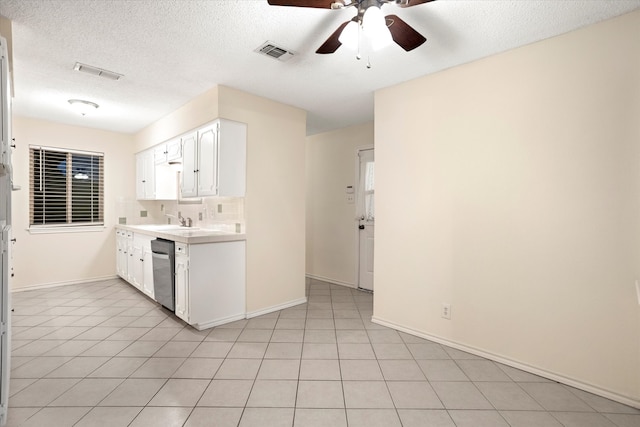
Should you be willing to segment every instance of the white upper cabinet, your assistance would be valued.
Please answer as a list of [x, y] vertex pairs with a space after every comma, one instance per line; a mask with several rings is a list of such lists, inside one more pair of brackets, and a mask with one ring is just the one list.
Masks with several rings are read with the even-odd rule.
[[246, 124], [220, 119], [199, 129], [195, 132], [182, 138], [183, 168], [181, 185], [182, 197], [222, 196], [231, 197], [241, 197], [245, 196], [246, 178]]
[[137, 199], [141, 200], [156, 199], [155, 187], [155, 173], [154, 150], [152, 149], [136, 154], [136, 193]]
[[168, 163], [175, 162], [179, 163], [182, 158], [181, 139], [177, 138], [170, 141], [158, 145], [153, 148], [154, 154], [154, 159], [156, 164], [159, 165]]
[[197, 132], [193, 132], [181, 138], [182, 142], [183, 165], [183, 169], [181, 177], [181, 189], [182, 197], [196, 197], [198, 193], [197, 184]]
[[166, 161], [169, 162], [180, 161], [182, 158], [181, 138], [177, 138], [166, 143]]
[[218, 138], [219, 132], [218, 127], [218, 123], [202, 128], [198, 132], [198, 165], [196, 170], [197, 174], [197, 182], [198, 196], [215, 196], [217, 193], [217, 176], [216, 171], [218, 163]]
[[154, 160], [155, 164], [163, 164], [167, 162], [167, 155], [166, 144], [160, 144], [152, 149], [154, 154]]
[[136, 194], [138, 200], [173, 200], [177, 199], [177, 170], [167, 162], [167, 144], [162, 144], [137, 154], [136, 155]]

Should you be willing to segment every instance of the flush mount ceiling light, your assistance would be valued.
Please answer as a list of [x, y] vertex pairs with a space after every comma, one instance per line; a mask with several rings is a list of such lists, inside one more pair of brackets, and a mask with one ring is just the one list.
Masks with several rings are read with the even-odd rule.
[[93, 102], [77, 99], [69, 99], [68, 102], [74, 110], [78, 113], [83, 116], [92, 112], [99, 108], [99, 105]]

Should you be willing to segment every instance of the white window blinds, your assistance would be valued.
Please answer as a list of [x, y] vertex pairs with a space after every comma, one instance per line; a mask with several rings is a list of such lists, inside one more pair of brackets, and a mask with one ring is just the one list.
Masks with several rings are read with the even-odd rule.
[[78, 151], [47, 147], [30, 146], [30, 227], [58, 227], [104, 225], [104, 206], [103, 153]]

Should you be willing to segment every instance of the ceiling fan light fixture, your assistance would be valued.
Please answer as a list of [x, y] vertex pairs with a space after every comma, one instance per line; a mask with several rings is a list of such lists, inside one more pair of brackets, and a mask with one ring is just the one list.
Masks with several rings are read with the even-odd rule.
[[349, 49], [354, 50], [354, 51], [358, 49], [359, 41], [359, 26], [357, 22], [352, 20], [347, 25], [343, 30], [338, 40], [343, 45]]
[[364, 13], [362, 26], [364, 32], [369, 40], [373, 50], [379, 50], [391, 44], [393, 40], [386, 23], [386, 19], [383, 14], [380, 8], [376, 6], [371, 6]]

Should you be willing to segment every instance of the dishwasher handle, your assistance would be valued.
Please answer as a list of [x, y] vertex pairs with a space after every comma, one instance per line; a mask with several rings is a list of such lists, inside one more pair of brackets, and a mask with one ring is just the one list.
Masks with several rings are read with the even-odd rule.
[[154, 258], [168, 260], [170, 259], [170, 256], [167, 254], [155, 252], [152, 252], [152, 257]]

